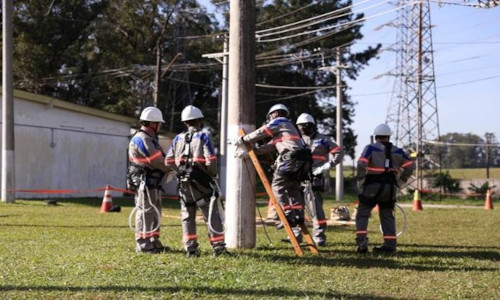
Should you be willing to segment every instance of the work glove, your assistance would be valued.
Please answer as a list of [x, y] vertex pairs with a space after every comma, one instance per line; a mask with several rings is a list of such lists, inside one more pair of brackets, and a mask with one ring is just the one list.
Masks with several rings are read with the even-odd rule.
[[241, 150], [237, 150], [235, 151], [235, 155], [233, 155], [237, 158], [244, 159], [249, 157], [249, 155], [247, 151], [242, 149]]
[[238, 137], [234, 139], [229, 142], [236, 147], [237, 147], [243, 144], [244, 142], [243, 138], [242, 137]]
[[320, 175], [321, 174], [325, 171], [331, 170], [330, 169], [332, 165], [331, 162], [328, 162], [319, 167], [314, 170], [313, 171], [313, 175], [316, 176]]
[[165, 178], [166, 183], [168, 183], [174, 180], [176, 176], [176, 172], [174, 171], [172, 171], [170, 172], [165, 175], [166, 179]]

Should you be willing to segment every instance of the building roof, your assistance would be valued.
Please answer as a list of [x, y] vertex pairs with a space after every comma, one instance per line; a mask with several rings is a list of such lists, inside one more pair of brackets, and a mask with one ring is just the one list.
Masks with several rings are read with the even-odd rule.
[[14, 90], [14, 99], [19, 99], [45, 104], [50, 106], [94, 116], [116, 121], [126, 123], [132, 125], [137, 125], [138, 119], [127, 116], [111, 113], [102, 110], [89, 107], [68, 102], [45, 96], [35, 94], [19, 90]]

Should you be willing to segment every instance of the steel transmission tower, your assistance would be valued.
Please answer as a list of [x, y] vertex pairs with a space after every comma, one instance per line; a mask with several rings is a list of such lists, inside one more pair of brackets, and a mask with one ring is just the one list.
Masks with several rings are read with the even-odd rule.
[[396, 47], [397, 56], [395, 76], [396, 78], [386, 121], [395, 132], [394, 138], [397, 144], [409, 150], [416, 158], [416, 174], [417, 180], [411, 183], [418, 190], [422, 189], [423, 179], [423, 170], [435, 168], [438, 164], [431, 160], [422, 141], [439, 139], [439, 124], [435, 80], [430, 9], [429, 1], [406, 1], [400, 0], [397, 4], [400, 8], [398, 12], [397, 25], [400, 29], [398, 33], [398, 39]]
[[[416, 158], [416, 180], [410, 183], [414, 189], [422, 190], [423, 184], [423, 171], [434, 169], [440, 165], [431, 159], [428, 147], [424, 145], [427, 140], [439, 140], [440, 135], [435, 80], [432, 38], [431, 13], [429, 0], [398, 0], [396, 4], [399, 9], [395, 26], [399, 28], [396, 45], [393, 49], [397, 53], [395, 71], [390, 74], [395, 76], [395, 81], [387, 114], [386, 121], [394, 131], [394, 141], [399, 145], [409, 150]], [[489, 0], [473, 2], [465, 0], [461, 3], [442, 2], [438, 4], [450, 4], [467, 6], [477, 8], [492, 8], [500, 5], [500, 0]]]

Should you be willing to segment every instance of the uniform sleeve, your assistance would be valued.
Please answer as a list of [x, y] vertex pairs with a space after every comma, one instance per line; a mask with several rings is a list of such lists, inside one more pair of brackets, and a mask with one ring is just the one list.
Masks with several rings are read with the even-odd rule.
[[164, 153], [157, 146], [152, 139], [148, 138], [143, 138], [139, 136], [135, 136], [130, 143], [136, 148], [139, 155], [130, 155], [130, 161], [147, 167], [154, 170], [159, 170], [166, 173], [170, 171], [171, 169], [165, 165], [164, 161], [165, 157]]
[[203, 145], [203, 153], [205, 160], [205, 165], [209, 174], [214, 178], [217, 174], [217, 157], [216, 157], [211, 137], [207, 134], [203, 133], [201, 136], [201, 138]]
[[276, 147], [274, 143], [270, 142], [266, 144], [256, 148], [254, 150], [257, 155], [263, 155], [275, 152], [276, 151]]
[[271, 128], [266, 125], [263, 126], [248, 134], [243, 137], [244, 142], [254, 143], [258, 141], [267, 137], [273, 137], [273, 132]]
[[358, 193], [360, 193], [364, 190], [365, 179], [367, 171], [367, 166], [368, 166], [371, 154], [370, 153], [370, 146], [366, 146], [357, 162], [357, 183]]
[[414, 164], [412, 160], [410, 159], [408, 155], [401, 150], [402, 154], [402, 159], [403, 159], [401, 167], [402, 170], [400, 175], [398, 179], [405, 183], [407, 182], [409, 178], [412, 174], [414, 170]]
[[175, 148], [178, 138], [178, 136], [176, 136], [172, 141], [171, 145], [167, 152], [165, 159], [165, 165], [173, 170], [178, 170], [177, 166], [175, 163]]
[[339, 164], [343, 159], [344, 155], [344, 150], [338, 145], [334, 139], [330, 137], [328, 140], [329, 149], [329, 156], [332, 166], [335, 165]]

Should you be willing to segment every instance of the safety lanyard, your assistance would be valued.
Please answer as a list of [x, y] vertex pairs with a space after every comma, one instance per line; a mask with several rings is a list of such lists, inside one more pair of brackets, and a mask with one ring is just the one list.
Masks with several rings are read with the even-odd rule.
[[385, 160], [384, 164], [385, 172], [388, 173], [392, 166], [392, 157], [391, 153], [392, 143], [388, 142], [390, 143], [383, 143], [385, 148]]
[[185, 141], [184, 148], [182, 154], [182, 156], [181, 163], [185, 165], [187, 169], [189, 166], [190, 168], [190, 164], [192, 164], [191, 160], [190, 162], [191, 156], [190, 142], [192, 141], [192, 133], [188, 131], [189, 132], [184, 133], [184, 143]]

